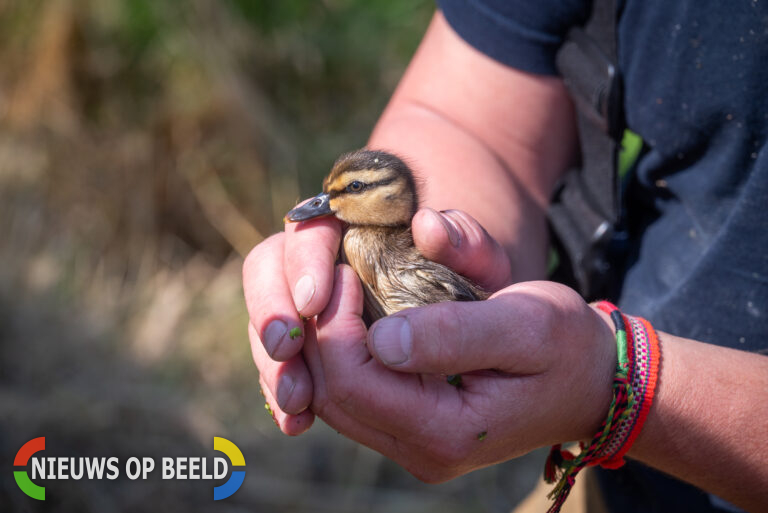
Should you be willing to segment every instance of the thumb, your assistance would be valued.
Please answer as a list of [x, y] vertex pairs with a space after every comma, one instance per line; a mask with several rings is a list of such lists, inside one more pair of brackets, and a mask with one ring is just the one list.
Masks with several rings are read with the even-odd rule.
[[455, 374], [490, 369], [521, 375], [536, 374], [548, 369], [549, 352], [545, 349], [552, 337], [553, 315], [545, 299], [523, 292], [505, 291], [486, 301], [470, 302], [447, 302], [410, 309], [382, 319], [373, 324], [368, 333], [367, 343], [371, 354], [384, 365], [399, 371], [438, 374]]
[[412, 231], [415, 244], [424, 257], [447, 266], [489, 291], [499, 290], [511, 282], [510, 262], [505, 250], [485, 230], [477, 221], [467, 214], [458, 210], [451, 210], [440, 212], [427, 208], [418, 210], [412, 221]]

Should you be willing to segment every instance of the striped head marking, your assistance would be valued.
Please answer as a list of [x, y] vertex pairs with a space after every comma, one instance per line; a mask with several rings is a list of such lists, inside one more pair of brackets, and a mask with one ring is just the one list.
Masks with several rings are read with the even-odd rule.
[[387, 226], [408, 225], [417, 208], [417, 195], [412, 172], [404, 162], [394, 155], [382, 151], [360, 150], [340, 156], [334, 165], [330, 173], [323, 182], [323, 193], [327, 194], [330, 210], [340, 219], [354, 225], [372, 225]]

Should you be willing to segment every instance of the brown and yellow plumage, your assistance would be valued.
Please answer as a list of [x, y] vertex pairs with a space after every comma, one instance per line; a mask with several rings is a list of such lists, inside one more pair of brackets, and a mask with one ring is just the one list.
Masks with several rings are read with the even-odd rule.
[[382, 151], [359, 150], [340, 156], [323, 183], [323, 192], [307, 203], [290, 211], [286, 216], [286, 221], [301, 221], [324, 215], [333, 215], [349, 224], [344, 234], [341, 258], [356, 271], [364, 287], [366, 321], [372, 322], [379, 318], [407, 308], [445, 301], [468, 301], [485, 299], [488, 294], [470, 281], [447, 267], [424, 258], [415, 247], [410, 228], [411, 220], [418, 207], [418, 197], [412, 172], [404, 162], [394, 155]]

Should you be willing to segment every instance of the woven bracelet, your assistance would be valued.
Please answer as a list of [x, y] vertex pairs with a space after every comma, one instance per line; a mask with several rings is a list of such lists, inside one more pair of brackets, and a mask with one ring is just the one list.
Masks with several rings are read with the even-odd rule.
[[626, 419], [619, 423], [614, 435], [605, 446], [596, 464], [600, 464], [603, 468], [614, 469], [619, 468], [625, 463], [624, 457], [633, 444], [640, 432], [646, 420], [653, 401], [658, 375], [660, 360], [660, 348], [657, 334], [649, 322], [641, 318], [621, 314], [615, 306], [604, 301], [597, 304], [598, 308], [614, 316], [613, 310], [622, 318], [626, 332], [631, 335], [632, 344], [628, 344], [628, 348], [631, 352], [629, 359], [630, 364], [629, 375], [634, 400], [631, 409]]
[[616, 306], [606, 301], [601, 301], [595, 306], [610, 315], [616, 330], [617, 364], [613, 382], [613, 396], [608, 413], [599, 430], [589, 444], [580, 443], [581, 452], [577, 455], [562, 449], [560, 443], [552, 447], [545, 466], [544, 478], [547, 483], [558, 483], [548, 496], [555, 501], [547, 513], [558, 513], [569, 494], [579, 471], [587, 466], [599, 465], [612, 469], [619, 468], [625, 463], [624, 456], [637, 437], [646, 419], [652, 403], [657, 379], [660, 354], [658, 338], [650, 323], [644, 319], [623, 315]]

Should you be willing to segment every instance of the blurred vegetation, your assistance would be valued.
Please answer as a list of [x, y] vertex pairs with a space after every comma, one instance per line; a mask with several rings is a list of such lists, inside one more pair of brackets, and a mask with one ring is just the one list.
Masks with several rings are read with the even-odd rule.
[[[506, 511], [532, 481], [523, 463], [486, 470], [438, 487], [423, 485], [377, 454], [352, 444], [318, 422], [309, 434], [293, 440], [279, 434], [264, 411], [256, 371], [250, 359], [240, 277], [242, 255], [265, 236], [280, 229], [282, 216], [298, 199], [314, 193], [337, 154], [362, 146], [419, 40], [434, 9], [432, 1], [392, 0], [162, 0], [0, 0], [0, 241], [0, 454], [9, 463], [20, 446], [35, 435], [48, 437], [47, 456], [212, 455], [212, 436], [227, 436], [242, 448], [248, 462], [245, 486], [216, 509], [232, 511]], [[209, 487], [192, 482], [49, 482], [48, 501], [34, 505], [17, 490], [6, 462], [0, 484], [0, 509], [12, 511], [207, 511], [213, 508]]]

